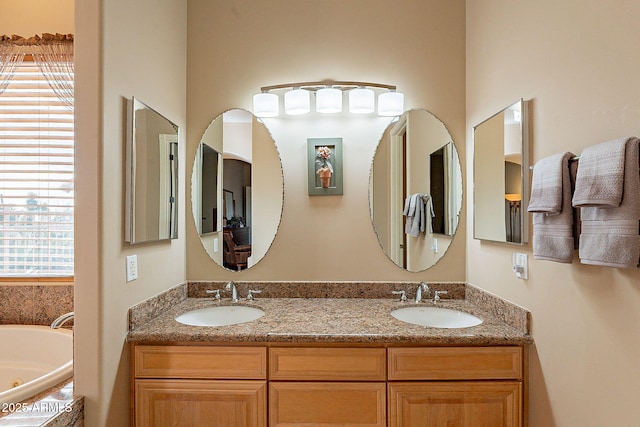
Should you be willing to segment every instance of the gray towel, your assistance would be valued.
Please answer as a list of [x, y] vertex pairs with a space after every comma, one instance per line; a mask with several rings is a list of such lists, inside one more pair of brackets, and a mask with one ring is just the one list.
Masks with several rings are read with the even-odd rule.
[[405, 233], [414, 237], [419, 237], [420, 231], [424, 231], [424, 203], [420, 194], [416, 193], [406, 198], [403, 214], [406, 218], [405, 229]]
[[[568, 176], [564, 176], [568, 169], [568, 162], [570, 158], [574, 156], [573, 153], [567, 152], [558, 154], [540, 160], [534, 165], [530, 200], [528, 206], [528, 212], [545, 213], [552, 215], [557, 215], [561, 213], [563, 209], [563, 188], [569, 185]], [[568, 197], [571, 198], [571, 192]]]
[[[640, 141], [636, 138], [625, 138], [624, 157], [624, 168], [621, 200], [618, 207], [581, 207], [581, 232], [579, 250], [580, 261], [584, 264], [624, 268], [637, 268], [640, 261], [640, 237], [639, 233], [640, 215]], [[580, 184], [580, 171], [583, 165], [581, 156], [576, 185], [576, 191]], [[603, 189], [604, 194], [613, 194], [613, 190]]]
[[528, 207], [528, 211], [533, 213], [533, 254], [535, 259], [567, 263], [572, 263], [575, 248], [574, 233], [574, 220], [573, 209], [571, 205], [572, 185], [569, 162], [575, 154], [566, 152], [545, 158], [537, 162], [533, 172], [531, 201]]
[[622, 199], [625, 165], [625, 148], [629, 140], [634, 138], [620, 138], [592, 146], [585, 149], [580, 156], [580, 161], [573, 200], [573, 205], [582, 207], [591, 206], [603, 206], [616, 207], [620, 205]]

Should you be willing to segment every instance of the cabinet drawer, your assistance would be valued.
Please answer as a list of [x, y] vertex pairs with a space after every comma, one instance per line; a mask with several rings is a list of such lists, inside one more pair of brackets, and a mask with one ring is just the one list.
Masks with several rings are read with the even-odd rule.
[[518, 380], [522, 378], [522, 348], [517, 346], [506, 346], [504, 347], [445, 347], [389, 348], [388, 356], [389, 374], [389, 380], [447, 380], [494, 379], [514, 379]]
[[324, 426], [382, 427], [386, 426], [386, 398], [385, 383], [353, 383], [289, 382], [269, 382], [269, 425], [273, 427]]
[[223, 347], [201, 346], [135, 346], [135, 377], [140, 378], [192, 378], [215, 379], [266, 379], [266, 347]]
[[384, 348], [270, 348], [269, 380], [288, 380], [349, 381], [386, 381], [386, 357]]

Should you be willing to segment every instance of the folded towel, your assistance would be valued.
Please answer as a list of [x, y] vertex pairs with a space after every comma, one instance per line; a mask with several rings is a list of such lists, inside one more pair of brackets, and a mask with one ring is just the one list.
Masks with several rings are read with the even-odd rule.
[[[582, 263], [586, 264], [625, 268], [637, 268], [640, 262], [640, 236], [639, 232], [640, 214], [640, 141], [636, 138], [626, 138], [624, 160], [624, 166], [622, 192], [621, 200], [618, 207], [581, 207], [581, 232], [579, 250], [579, 256]], [[576, 185], [576, 189], [580, 184], [580, 171], [583, 167], [583, 161], [581, 156]]]
[[573, 259], [573, 253], [575, 249], [573, 208], [571, 204], [572, 184], [569, 162], [575, 154], [568, 152], [545, 158], [537, 162], [534, 168], [532, 182], [532, 197], [527, 211], [533, 212], [533, 251], [534, 259], [554, 261], [564, 263], [571, 263]]
[[548, 157], [538, 161], [534, 166], [531, 191], [531, 195], [528, 207], [528, 212], [546, 213], [552, 215], [560, 214], [563, 208], [563, 187], [570, 185], [568, 176], [564, 176], [568, 171], [568, 160], [575, 155], [569, 152], [565, 152]]
[[620, 138], [589, 147], [582, 152], [576, 182], [576, 187], [573, 199], [573, 205], [582, 207], [593, 206], [616, 207], [620, 205], [622, 199], [625, 165], [625, 149], [630, 138]]

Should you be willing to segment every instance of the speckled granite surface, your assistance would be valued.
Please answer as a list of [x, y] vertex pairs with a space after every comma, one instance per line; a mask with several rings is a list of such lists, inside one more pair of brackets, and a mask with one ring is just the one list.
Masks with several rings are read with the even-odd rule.
[[[0, 324], [24, 324], [47, 325], [61, 315], [73, 311], [73, 284], [49, 285], [27, 285], [0, 285]], [[65, 326], [70, 326], [74, 322], [68, 322]]]
[[[410, 297], [414, 296], [419, 282], [317, 282], [313, 281], [301, 282], [247, 282], [235, 281], [237, 288], [241, 295], [246, 295], [249, 289], [258, 289], [262, 291], [260, 298], [352, 298], [385, 299], [393, 298], [391, 292], [395, 290], [405, 290]], [[442, 295], [442, 299], [465, 299], [465, 283], [447, 282], [436, 283], [429, 282], [428, 285], [432, 292], [436, 290], [448, 290], [448, 295]], [[201, 281], [188, 283], [188, 297], [193, 298], [211, 297], [205, 292], [209, 290], [224, 289], [226, 282], [219, 282]]]
[[529, 344], [533, 341], [529, 335], [509, 325], [465, 300], [451, 300], [441, 301], [438, 306], [460, 310], [479, 316], [484, 320], [482, 324], [474, 327], [456, 329], [430, 328], [405, 323], [395, 319], [389, 313], [394, 309], [414, 305], [412, 301], [403, 303], [395, 299], [333, 298], [259, 298], [252, 302], [244, 300], [237, 304], [259, 307], [266, 312], [260, 319], [243, 324], [220, 327], [205, 327], [184, 325], [174, 320], [176, 316], [191, 310], [217, 305], [232, 304], [227, 297], [219, 302], [203, 298], [187, 298], [146, 323], [130, 331], [128, 339], [133, 342], [202, 342], [335, 343], [404, 344], [495, 345], [518, 344]]
[[467, 283], [466, 290], [466, 300], [485, 311], [489, 312], [493, 316], [505, 322], [519, 330], [526, 332], [530, 331], [530, 312], [523, 308], [497, 297]]

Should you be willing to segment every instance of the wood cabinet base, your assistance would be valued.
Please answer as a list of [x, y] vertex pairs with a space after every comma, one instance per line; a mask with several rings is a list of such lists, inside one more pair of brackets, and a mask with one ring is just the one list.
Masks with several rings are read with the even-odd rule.
[[517, 427], [522, 424], [521, 382], [506, 381], [504, 382], [471, 382], [389, 383], [389, 409], [390, 427], [415, 427], [436, 426], [459, 427]]
[[243, 427], [247, 426], [266, 427], [266, 381], [230, 381], [194, 380], [143, 380], [135, 380], [136, 427], [172, 427], [176, 426], [185, 427], [217, 426], [234, 427]]

